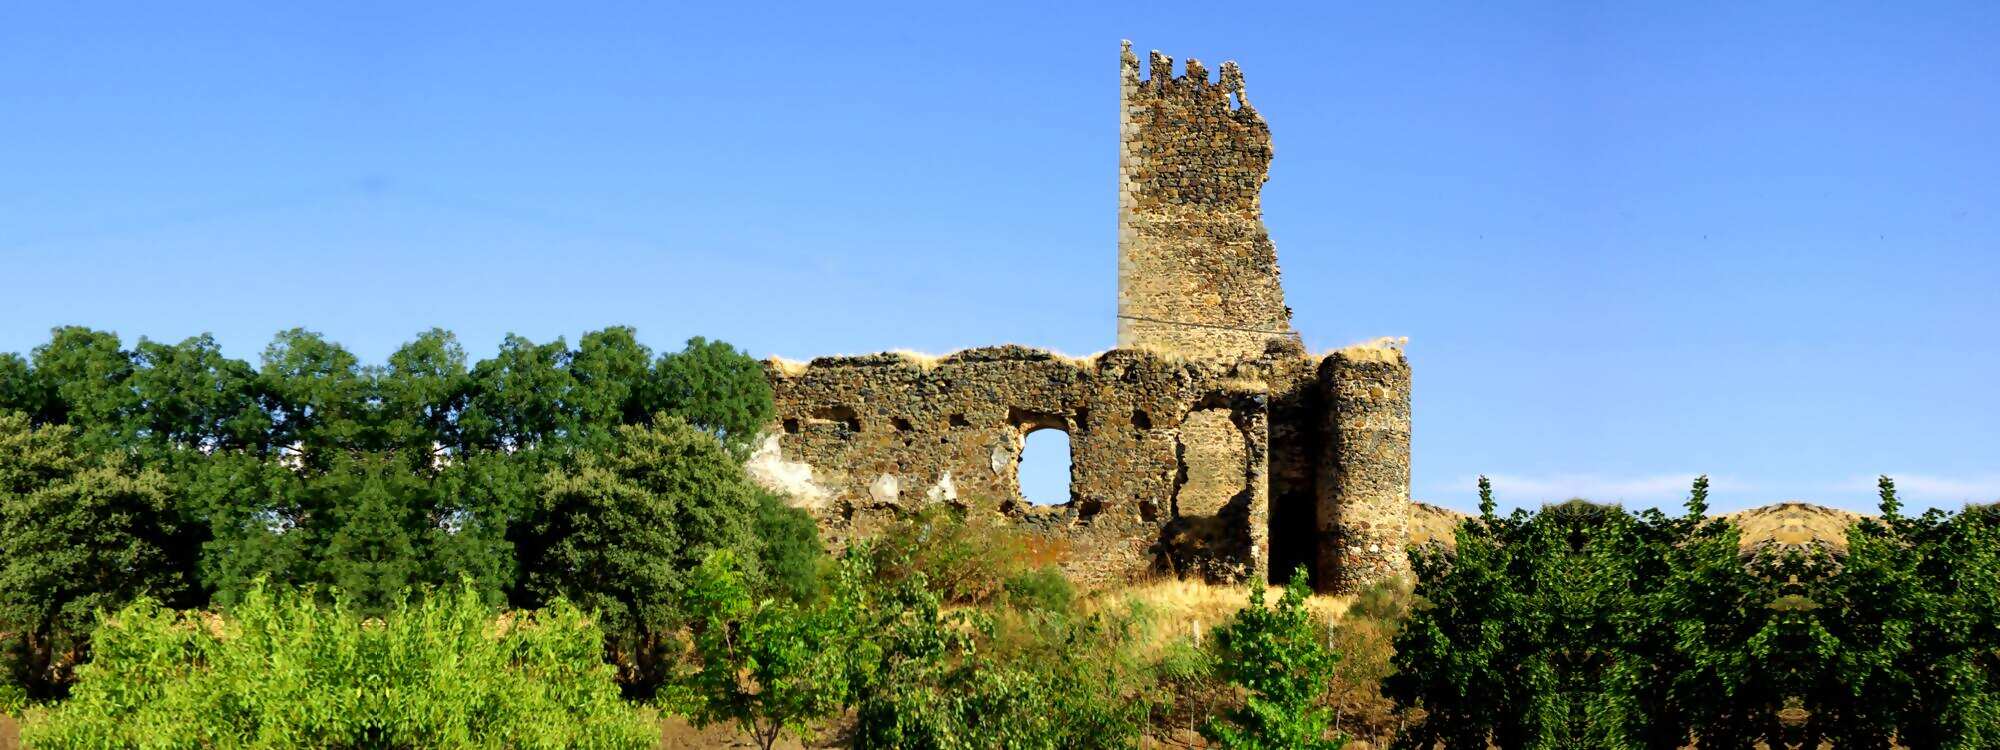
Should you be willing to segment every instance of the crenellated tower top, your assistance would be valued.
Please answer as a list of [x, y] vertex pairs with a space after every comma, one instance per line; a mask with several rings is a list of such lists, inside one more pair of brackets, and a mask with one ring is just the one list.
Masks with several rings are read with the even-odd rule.
[[1156, 51], [1149, 54], [1148, 77], [1141, 79], [1139, 61], [1126, 41], [1121, 53], [1118, 346], [1155, 349], [1200, 358], [1231, 360], [1261, 355], [1273, 346], [1298, 347], [1279, 280], [1275, 250], [1261, 219], [1260, 193], [1272, 156], [1269, 128], [1248, 100], [1240, 70], [1234, 62], [1223, 62], [1215, 82], [1199, 59], [1186, 59], [1182, 76], [1173, 76], [1173, 59]]

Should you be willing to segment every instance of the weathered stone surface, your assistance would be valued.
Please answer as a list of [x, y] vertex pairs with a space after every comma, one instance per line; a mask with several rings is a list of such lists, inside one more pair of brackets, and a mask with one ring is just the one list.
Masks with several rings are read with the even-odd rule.
[[[778, 455], [762, 462], [771, 466], [811, 466], [810, 485], [828, 498], [815, 510], [836, 542], [934, 502], [946, 502], [972, 513], [999, 514], [1069, 543], [1069, 572], [1083, 580], [1126, 579], [1157, 570], [1195, 569], [1218, 578], [1240, 577], [1264, 566], [1249, 553], [1264, 514], [1265, 389], [1250, 367], [1164, 358], [1151, 352], [1118, 350], [1080, 361], [1032, 349], [1009, 346], [969, 350], [934, 360], [902, 355], [821, 358], [802, 369], [770, 364], [778, 415]], [[1072, 451], [1072, 500], [1060, 506], [1032, 507], [1019, 493], [1018, 464], [1023, 437], [1038, 428], [1068, 432]], [[1215, 456], [1195, 483], [1182, 473], [1181, 451], [1191, 437], [1202, 456]], [[1198, 548], [1218, 560], [1173, 560], [1177, 548]]]
[[1176, 496], [1175, 513], [1183, 515], [1212, 516], [1218, 514], [1239, 495], [1247, 491], [1249, 474], [1247, 440], [1226, 408], [1205, 408], [1192, 411], [1183, 422], [1179, 435], [1180, 465], [1183, 476]]
[[1150, 56], [1150, 78], [1141, 80], [1138, 61], [1127, 42], [1121, 54], [1118, 346], [1143, 347], [1186, 355], [1229, 359], [1260, 356], [1272, 342], [1288, 343], [1295, 340], [1280, 284], [1275, 249], [1261, 220], [1260, 193], [1273, 154], [1269, 129], [1245, 96], [1242, 76], [1233, 61], [1222, 63], [1219, 82], [1211, 82], [1201, 62], [1190, 58], [1181, 77], [1172, 76], [1172, 59], [1155, 51]]
[[[836, 545], [931, 503], [1007, 519], [1067, 551], [1065, 571], [1083, 582], [1112, 582], [1161, 573], [1224, 580], [1284, 577], [1304, 566], [1322, 591], [1343, 591], [1408, 569], [1401, 556], [1409, 518], [1409, 370], [1397, 343], [1353, 348], [1320, 359], [1307, 356], [1290, 327], [1272, 244], [1261, 221], [1259, 195], [1271, 157], [1269, 130], [1245, 97], [1241, 73], [1226, 62], [1216, 83], [1194, 59], [1177, 79], [1169, 59], [1155, 52], [1145, 81], [1128, 44], [1122, 53], [1119, 224], [1119, 348], [1084, 360], [1017, 346], [970, 349], [939, 358], [897, 352], [767, 364], [777, 401], [777, 422], [748, 465], [752, 475], [812, 511]], [[1069, 433], [1072, 459], [1070, 500], [1058, 506], [1032, 507], [1019, 493], [1018, 466], [1026, 434], [1045, 428]]]
[[1325, 455], [1320, 467], [1318, 579], [1327, 590], [1349, 591], [1373, 581], [1410, 572], [1404, 547], [1409, 538], [1410, 494], [1410, 371], [1402, 352], [1393, 346], [1356, 346], [1337, 351], [1321, 362], [1321, 382], [1326, 406]]

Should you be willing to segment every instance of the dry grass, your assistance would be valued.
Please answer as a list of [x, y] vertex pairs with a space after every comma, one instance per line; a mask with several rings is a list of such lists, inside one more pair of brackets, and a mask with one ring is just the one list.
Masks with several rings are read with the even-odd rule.
[[1420, 502], [1413, 502], [1410, 514], [1408, 533], [1410, 544], [1422, 545], [1435, 541], [1450, 547], [1455, 543], [1455, 532], [1459, 525], [1470, 516], [1449, 509]]
[[900, 349], [889, 352], [922, 371], [929, 371], [935, 368], [946, 355], [937, 355], [905, 349]]
[[1380, 337], [1375, 339], [1345, 346], [1328, 353], [1328, 356], [1338, 354], [1355, 361], [1396, 362], [1401, 360], [1404, 348], [1408, 342], [1408, 337]]
[[[1209, 629], [1226, 620], [1249, 602], [1249, 588], [1242, 585], [1217, 585], [1195, 580], [1159, 579], [1132, 584], [1126, 587], [1095, 592], [1084, 604], [1087, 610], [1111, 612], [1137, 612], [1142, 615], [1140, 629], [1135, 635], [1134, 652], [1145, 658], [1156, 658], [1175, 642], [1185, 639], [1207, 639]], [[1313, 595], [1306, 604], [1318, 619], [1329, 623], [1338, 619], [1352, 601], [1352, 597]], [[1283, 595], [1283, 587], [1267, 586], [1265, 592], [1267, 606]]]
[[[1349, 748], [1384, 747], [1412, 717], [1381, 693], [1381, 682], [1392, 672], [1393, 640], [1398, 624], [1411, 599], [1408, 581], [1349, 596], [1314, 595], [1306, 604], [1317, 619], [1329, 625], [1328, 637], [1342, 658], [1329, 683], [1325, 704], [1332, 710], [1336, 729], [1355, 740]], [[1139, 611], [1128, 647], [1139, 660], [1153, 664], [1209, 636], [1209, 629], [1227, 620], [1248, 601], [1248, 587], [1179, 580], [1155, 580], [1095, 593], [1085, 607], [1116, 612]], [[1210, 678], [1190, 682], [1166, 678], [1156, 687], [1167, 700], [1164, 709], [1155, 715], [1139, 745], [1150, 748], [1193, 748], [1210, 746], [1199, 738], [1198, 728], [1205, 719], [1241, 702], [1241, 693]], [[1283, 593], [1280, 587], [1265, 587], [1266, 602], [1273, 602]]]
[[775, 371], [786, 377], [798, 377], [809, 370], [810, 364], [804, 361], [790, 360], [775, 355], [768, 358]]
[[1837, 553], [1845, 553], [1847, 528], [1863, 516], [1847, 511], [1792, 500], [1748, 509], [1722, 516], [1735, 522], [1741, 529], [1741, 546], [1746, 551], [1765, 545], [1788, 547], [1821, 544]]
[[[1836, 553], [1845, 552], [1847, 528], [1864, 516], [1848, 511], [1796, 501], [1787, 501], [1743, 510], [1719, 516], [1737, 524], [1741, 530], [1740, 545], [1745, 552], [1768, 545], [1795, 546], [1820, 543]], [[1455, 527], [1470, 516], [1445, 508], [1418, 502], [1413, 504], [1410, 518], [1409, 539], [1415, 545], [1437, 540], [1448, 547], [1453, 544]]]

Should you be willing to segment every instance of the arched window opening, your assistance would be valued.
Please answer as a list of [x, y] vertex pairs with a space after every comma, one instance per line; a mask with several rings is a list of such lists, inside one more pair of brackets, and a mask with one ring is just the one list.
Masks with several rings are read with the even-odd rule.
[[1061, 429], [1037, 429], [1025, 435], [1018, 473], [1020, 487], [1023, 498], [1031, 505], [1042, 506], [1062, 504], [1071, 501], [1072, 457], [1070, 436]]

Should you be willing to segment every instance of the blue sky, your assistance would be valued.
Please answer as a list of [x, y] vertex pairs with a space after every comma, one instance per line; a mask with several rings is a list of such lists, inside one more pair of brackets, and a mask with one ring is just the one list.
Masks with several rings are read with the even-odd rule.
[[1384, 335], [1408, 336], [1415, 373], [1415, 495], [1468, 509], [1475, 474], [1493, 474], [1503, 503], [1529, 504], [1578, 494], [1636, 505], [1677, 502], [1693, 473], [1710, 472], [1724, 510], [1792, 498], [1867, 509], [1875, 473], [1894, 473], [1919, 504], [2000, 499], [2000, 46], [2000, 4], [1677, 4], [1641, 14], [1587, 4], [1090, 4], [1003, 7], [732, 4], [529, 5], [361, 2], [21, 6], [0, 10], [0, 351], [26, 351], [72, 322], [170, 341], [209, 330], [236, 356], [253, 359], [275, 331], [297, 325], [321, 331], [374, 361], [433, 324], [454, 330], [482, 357], [510, 330], [540, 340], [627, 323], [658, 349], [699, 333], [787, 357], [1020, 342], [1087, 354], [1113, 343], [1117, 41], [1211, 62], [1237, 59], [1277, 144], [1265, 205], [1297, 327], [1315, 350]]

